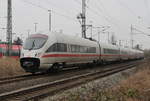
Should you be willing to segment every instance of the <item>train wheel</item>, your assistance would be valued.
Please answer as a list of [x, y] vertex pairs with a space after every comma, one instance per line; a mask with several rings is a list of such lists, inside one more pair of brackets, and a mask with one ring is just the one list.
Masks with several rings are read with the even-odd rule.
[[34, 74], [35, 76], [36, 72], [31, 72], [33, 76]]
[[61, 70], [61, 66], [59, 64], [55, 64], [51, 67], [50, 67], [49, 71], [52, 72], [54, 72], [55, 73], [60, 71]]

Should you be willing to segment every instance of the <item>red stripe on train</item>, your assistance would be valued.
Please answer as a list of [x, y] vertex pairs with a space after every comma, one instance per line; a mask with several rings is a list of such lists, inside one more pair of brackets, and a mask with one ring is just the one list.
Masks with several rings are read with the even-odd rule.
[[[125, 56], [125, 55], [108, 55], [108, 54], [99, 55], [99, 54], [47, 54], [47, 55], [43, 55], [42, 57], [44, 58], [46, 58], [46, 57], [90, 57], [90, 56]], [[127, 56], [127, 55], [126, 56]]]

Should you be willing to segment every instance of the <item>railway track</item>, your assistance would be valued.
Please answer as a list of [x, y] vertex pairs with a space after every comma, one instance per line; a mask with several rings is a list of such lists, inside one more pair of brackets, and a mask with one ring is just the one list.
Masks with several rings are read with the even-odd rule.
[[[0, 78], [0, 86], [5, 84], [17, 82], [25, 80], [30, 80], [32, 78], [33, 79], [45, 77], [48, 76], [52, 76], [56, 74], [50, 73], [52, 74], [42, 73], [38, 73], [36, 74], [32, 75], [34, 74], [26, 74], [17, 76], [11, 77]], [[64, 71], [70, 72], [69, 71], [80, 69], [77, 67], [73, 67], [75, 68], [69, 68], [62, 70], [64, 74]], [[105, 67], [109, 65], [104, 65], [106, 66], [101, 66], [105, 68]]]
[[12, 77], [0, 78], [0, 85], [14, 82], [17, 82], [28, 79], [31, 77], [38, 77], [39, 75], [43, 75], [39, 73], [39, 74], [34, 75], [30, 74], [21, 75]]
[[[4, 84], [13, 83], [13, 82], [17, 82], [25, 80], [30, 80], [32, 78], [33, 79], [40, 78], [48, 76], [50, 76], [55, 75], [53, 73], [49, 74], [51, 73], [39, 73], [35, 74], [26, 74], [18, 76], [11, 77], [1, 78], [0, 79], [0, 86]], [[79, 69], [78, 67], [73, 67], [75, 68], [68, 68], [61, 71], [68, 71], [68, 72], [72, 70]]]
[[7, 92], [0, 94], [0, 101], [6, 100], [10, 101], [12, 100], [25, 101], [33, 99], [37, 99], [39, 98], [46, 97], [46, 96], [55, 94], [60, 91], [71, 88], [78, 85], [86, 83], [93, 80], [108, 76], [116, 73], [133, 67], [137, 65], [139, 63], [137, 62], [130, 62], [132, 63], [128, 63], [117, 66], [115, 66], [111, 68], [106, 68], [106, 69], [93, 72], [85, 73], [87, 74], [78, 75], [71, 77], [58, 80], [51, 82], [44, 83], [35, 85], [30, 87], [23, 88], [16, 90], [8, 92]]

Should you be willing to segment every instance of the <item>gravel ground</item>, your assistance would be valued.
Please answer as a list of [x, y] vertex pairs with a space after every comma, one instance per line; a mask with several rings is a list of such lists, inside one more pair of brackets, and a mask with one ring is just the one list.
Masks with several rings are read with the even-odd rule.
[[130, 69], [129, 69], [125, 71], [109, 76], [101, 79], [90, 82], [86, 84], [84, 84], [80, 86], [67, 90], [63, 92], [61, 92], [56, 95], [44, 98], [45, 99], [40, 99], [40, 101], [68, 101], [68, 98], [70, 99], [69, 101], [72, 101], [73, 98], [69, 96], [74, 95], [81, 97], [83, 97], [84, 100], [82, 101], [87, 101], [85, 100], [89, 98], [86, 98], [86, 95], [90, 94], [90, 92], [91, 92], [95, 89], [103, 90], [107, 88], [107, 89], [113, 87], [113, 86], [118, 84], [121, 81], [126, 79], [130, 76], [134, 74], [137, 70], [137, 67], [134, 68]]

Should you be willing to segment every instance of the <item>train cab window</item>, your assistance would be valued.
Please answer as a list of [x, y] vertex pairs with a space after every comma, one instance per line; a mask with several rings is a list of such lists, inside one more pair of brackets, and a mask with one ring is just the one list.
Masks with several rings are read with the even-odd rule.
[[34, 50], [42, 48], [46, 42], [48, 38], [48, 36], [44, 35], [33, 35], [35, 36], [30, 36], [30, 37], [26, 39], [25, 44], [23, 46], [24, 49], [27, 50]]
[[56, 43], [51, 46], [50, 47], [46, 52], [67, 52], [67, 44], [61, 43]]

